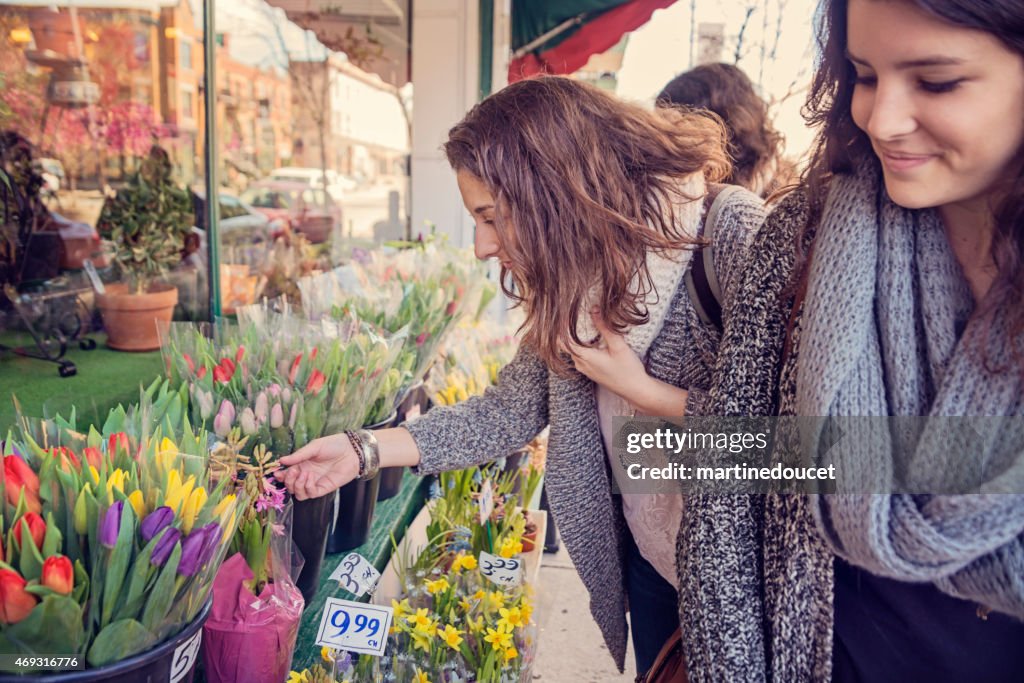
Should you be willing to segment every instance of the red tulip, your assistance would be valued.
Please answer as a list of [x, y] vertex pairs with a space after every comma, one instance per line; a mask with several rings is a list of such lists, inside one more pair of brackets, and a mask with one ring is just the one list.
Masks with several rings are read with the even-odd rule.
[[306, 388], [306, 392], [316, 395], [323, 389], [326, 378], [324, 374], [321, 371], [314, 369], [309, 378]]
[[26, 462], [16, 455], [11, 454], [4, 457], [5, 493], [7, 502], [11, 505], [17, 505], [20, 494], [23, 490], [29, 512], [41, 513], [41, 504], [39, 496], [40, 484], [39, 478]]
[[52, 589], [59, 594], [66, 595], [70, 593], [74, 586], [74, 576], [71, 561], [64, 555], [54, 555], [44, 561], [42, 572], [41, 584]]
[[29, 615], [36, 605], [37, 601], [35, 596], [25, 591], [26, 581], [17, 572], [6, 569], [0, 569], [0, 623], [7, 625], [18, 623]]
[[102, 456], [99, 450], [94, 447], [86, 447], [83, 451], [83, 455], [90, 466], [95, 467], [98, 471], [101, 467], [102, 461]]
[[313, 348], [310, 353], [310, 358], [314, 360], [317, 356], [318, 352], [318, 347], [313, 347]]
[[219, 366], [225, 369], [224, 370], [228, 372], [229, 376], [233, 376], [236, 369], [236, 363], [229, 358], [226, 357], [221, 359]]
[[235, 359], [236, 363], [240, 363], [245, 353], [245, 347], [242, 345], [240, 345], [237, 350], [235, 355]]
[[453, 300], [447, 306], [445, 310], [445, 315], [449, 317], [453, 315], [457, 308], [457, 301]]
[[34, 512], [27, 512], [14, 524], [14, 535], [19, 547], [22, 547], [22, 521], [27, 523], [33, 542], [41, 551], [47, 528], [46, 523], [40, 515]]
[[190, 373], [192, 373], [195, 371], [195, 367], [194, 362], [190, 355], [186, 353], [187, 354], [183, 354], [183, 358], [186, 363]]
[[230, 377], [226, 370], [221, 366], [214, 366], [213, 373], [213, 377], [215, 381], [223, 384], [227, 384], [230, 380]]
[[130, 445], [128, 435], [124, 432], [118, 432], [111, 435], [108, 440], [108, 455], [113, 459], [118, 453], [119, 449], [123, 449], [126, 453], [130, 453]]
[[197, 372], [196, 375], [198, 379], [202, 379], [206, 376], [207, 372], [207, 370], [206, 366], [201, 366]]
[[293, 362], [289, 374], [289, 383], [293, 385], [295, 384], [297, 375], [301, 362], [303, 356], [300, 352], [296, 357]]
[[80, 466], [80, 460], [69, 447], [62, 446], [51, 448], [51, 455], [55, 458], [60, 458], [63, 471], [67, 472], [69, 469], [69, 463], [78, 469]]

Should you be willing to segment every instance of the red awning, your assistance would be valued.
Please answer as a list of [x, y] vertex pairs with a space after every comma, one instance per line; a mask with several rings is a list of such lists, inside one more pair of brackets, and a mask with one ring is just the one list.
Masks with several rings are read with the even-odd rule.
[[630, 0], [590, 18], [583, 15], [577, 18], [582, 25], [571, 35], [549, 49], [539, 46], [537, 50], [514, 57], [509, 68], [509, 82], [514, 82], [540, 73], [559, 74], [571, 73], [583, 67], [592, 55], [602, 53], [617, 44], [623, 35], [638, 28], [647, 22], [655, 11], [672, 5], [676, 0]]

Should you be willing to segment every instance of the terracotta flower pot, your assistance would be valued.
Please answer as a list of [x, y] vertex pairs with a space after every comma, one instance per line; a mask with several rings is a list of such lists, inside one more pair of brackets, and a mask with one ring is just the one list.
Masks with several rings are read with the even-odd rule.
[[104, 325], [108, 335], [108, 346], [114, 349], [126, 351], [152, 351], [161, 347], [158, 332], [158, 321], [170, 322], [178, 299], [178, 289], [169, 285], [157, 286], [142, 294], [132, 294], [125, 284], [113, 284], [106, 287], [105, 294], [96, 294], [96, 303], [102, 314]]

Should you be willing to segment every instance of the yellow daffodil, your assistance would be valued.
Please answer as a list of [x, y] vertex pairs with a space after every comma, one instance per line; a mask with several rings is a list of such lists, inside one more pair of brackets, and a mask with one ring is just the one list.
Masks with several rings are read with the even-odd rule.
[[431, 683], [426, 673], [417, 667], [415, 671], [415, 675], [413, 679], [413, 683]]
[[182, 505], [190, 496], [195, 485], [195, 475], [191, 475], [183, 484], [179, 472], [175, 469], [170, 472], [168, 478], [168, 484], [164, 504], [174, 510], [177, 514]]
[[406, 621], [415, 628], [420, 629], [421, 627], [425, 627], [431, 622], [427, 615], [429, 611], [425, 608], [421, 608], [405, 617]]
[[334, 650], [327, 646], [323, 646], [320, 653], [323, 661], [327, 663], [333, 663], [335, 660], [334, 654]]
[[531, 603], [527, 600], [523, 599], [520, 606], [520, 610], [522, 622], [524, 625], [528, 625], [530, 622], [533, 608]]
[[444, 576], [436, 580], [426, 580], [424, 585], [426, 586], [427, 590], [431, 595], [435, 595], [440, 592], [447, 590], [451, 586]]
[[308, 670], [305, 670], [301, 672], [295, 671], [291, 671], [288, 676], [287, 683], [309, 683], [310, 679]]
[[145, 517], [147, 511], [142, 492], [139, 490], [134, 490], [128, 497], [128, 501], [132, 506], [139, 520]]
[[444, 631], [439, 631], [439, 635], [444, 642], [451, 648], [454, 650], [458, 650], [460, 644], [464, 641], [461, 636], [463, 632], [455, 628], [451, 624], [445, 626]]
[[477, 561], [474, 556], [461, 553], [453, 560], [451, 569], [453, 573], [457, 573], [463, 570], [474, 570], [477, 566]]
[[413, 640], [413, 649], [420, 649], [426, 652], [430, 652], [430, 637], [427, 635], [414, 630], [411, 635]]
[[405, 598], [399, 601], [392, 599], [391, 603], [394, 611], [393, 618], [396, 621], [402, 619], [412, 611], [407, 598]]
[[512, 646], [505, 649], [503, 655], [504, 661], [506, 665], [514, 658], [518, 657], [518, 652], [514, 646]]
[[183, 507], [182, 514], [182, 529], [186, 535], [190, 533], [198, 515], [208, 498], [207, 494], [204, 487], [199, 487], [191, 492]]
[[462, 608], [464, 612], [468, 613], [473, 609], [474, 605], [469, 599], [465, 598], [460, 599], [458, 604]]
[[505, 601], [504, 603], [505, 597], [503, 593], [499, 591], [494, 591], [487, 594], [487, 598], [485, 604], [485, 610], [489, 612], [494, 612], [504, 607]]
[[469, 627], [472, 632], [477, 633], [484, 631], [484, 620], [482, 614], [475, 619], [470, 618], [466, 620]]
[[501, 608], [499, 611], [501, 618], [498, 623], [499, 625], [505, 623], [509, 625], [509, 630], [515, 627], [523, 626], [522, 614], [519, 607], [513, 607], [509, 609]]
[[510, 632], [503, 627], [499, 625], [497, 629], [487, 628], [487, 634], [484, 638], [485, 641], [491, 644], [493, 649], [497, 651], [502, 651], [512, 646], [512, 637]]
[[472, 597], [473, 599], [478, 601], [482, 599], [486, 596], [486, 592], [483, 590], [478, 590]]
[[505, 539], [501, 545], [500, 554], [502, 558], [511, 558], [522, 552], [523, 546], [519, 538], [510, 536]]

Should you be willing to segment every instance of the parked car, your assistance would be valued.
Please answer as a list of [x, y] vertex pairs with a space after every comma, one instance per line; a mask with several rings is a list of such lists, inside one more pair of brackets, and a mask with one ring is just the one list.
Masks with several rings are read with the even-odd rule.
[[[219, 206], [220, 218], [218, 226], [221, 244], [225, 246], [239, 246], [256, 244], [269, 241], [275, 231], [281, 232], [285, 229], [286, 221], [282, 220], [275, 225], [268, 216], [230, 193], [222, 192], [219, 195]], [[206, 232], [205, 190], [201, 188], [192, 188], [193, 202], [196, 219], [196, 226]]]
[[[310, 167], [283, 167], [275, 169], [271, 172], [270, 179], [292, 182], [299, 182], [315, 188], [324, 188], [324, 171], [318, 168]], [[327, 184], [326, 188], [328, 192], [337, 203], [343, 201], [345, 193], [356, 189], [359, 182], [348, 176], [327, 168], [326, 172]]]
[[[272, 221], [286, 221], [289, 228], [305, 235], [311, 243], [321, 243], [327, 240], [335, 226], [341, 226], [342, 216], [341, 210], [330, 194], [319, 188], [300, 182], [273, 180], [262, 180], [251, 185], [241, 194], [241, 199]], [[272, 232], [272, 237], [278, 237], [283, 231]]]

